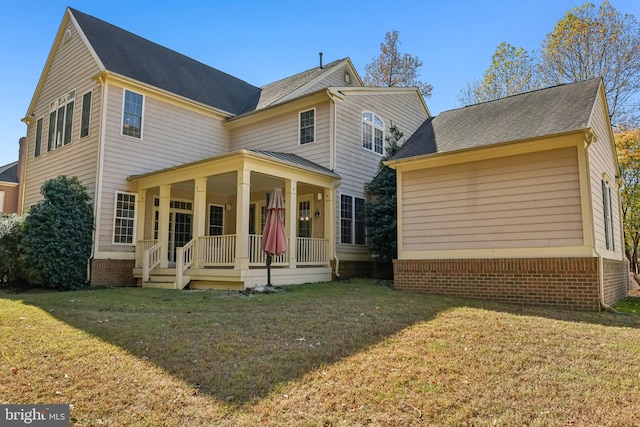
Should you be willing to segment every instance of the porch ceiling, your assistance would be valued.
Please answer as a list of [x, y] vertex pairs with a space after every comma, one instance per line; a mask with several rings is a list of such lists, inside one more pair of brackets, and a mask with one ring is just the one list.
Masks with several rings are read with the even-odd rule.
[[[218, 194], [230, 196], [235, 194], [237, 189], [237, 178], [235, 173], [226, 173], [224, 174], [208, 177], [207, 182], [207, 188], [209, 192], [213, 192]], [[257, 192], [270, 191], [277, 187], [283, 187], [284, 183], [283, 179], [276, 177], [255, 172], [253, 171], [251, 181], [251, 192]], [[178, 190], [194, 191], [194, 181], [190, 180], [172, 184], [172, 187]]]

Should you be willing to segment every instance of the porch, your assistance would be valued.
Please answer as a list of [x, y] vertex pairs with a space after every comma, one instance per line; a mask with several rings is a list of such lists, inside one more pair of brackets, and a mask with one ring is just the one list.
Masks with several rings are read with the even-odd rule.
[[134, 276], [142, 286], [175, 289], [191, 288], [242, 289], [267, 284], [266, 255], [260, 248], [268, 198], [275, 187], [283, 188], [286, 204], [284, 221], [287, 238], [287, 251], [271, 261], [271, 283], [275, 285], [315, 282], [332, 280], [331, 260], [335, 257], [335, 216], [334, 193], [338, 178], [333, 172], [296, 156], [277, 153], [279, 158], [273, 158], [272, 153], [241, 150], [217, 158], [130, 178], [137, 186], [135, 240], [135, 261]]
[[[143, 287], [174, 289], [183, 289], [188, 283], [193, 289], [204, 288], [242, 289], [266, 283], [267, 278], [266, 263], [266, 255], [260, 248], [262, 235], [249, 235], [249, 270], [235, 269], [236, 235], [223, 235], [219, 236], [204, 236], [193, 239], [184, 246], [177, 248], [175, 262], [170, 262], [167, 268], [160, 268], [160, 246], [158, 241], [154, 240], [139, 241], [136, 246], [136, 266], [133, 276], [140, 281]], [[293, 246], [287, 238], [288, 252], [272, 258], [271, 269], [272, 283], [280, 285], [330, 280], [331, 270], [327, 256], [328, 250], [328, 240], [323, 238], [305, 238], [297, 237]]]

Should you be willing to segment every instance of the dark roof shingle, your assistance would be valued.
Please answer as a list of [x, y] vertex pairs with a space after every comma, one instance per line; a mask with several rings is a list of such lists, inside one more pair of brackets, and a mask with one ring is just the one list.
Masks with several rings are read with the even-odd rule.
[[145, 39], [99, 19], [69, 7], [69, 9], [97, 55], [107, 70], [125, 76], [229, 113], [239, 114], [254, 110], [260, 97], [261, 89], [237, 78], [201, 63], [181, 54]]
[[591, 114], [601, 81], [600, 77], [579, 82], [561, 85], [444, 112], [426, 120], [393, 157], [392, 160], [436, 153], [450, 152], [502, 143], [555, 135], [588, 128]]
[[18, 183], [18, 160], [9, 164], [0, 167], [0, 182]]

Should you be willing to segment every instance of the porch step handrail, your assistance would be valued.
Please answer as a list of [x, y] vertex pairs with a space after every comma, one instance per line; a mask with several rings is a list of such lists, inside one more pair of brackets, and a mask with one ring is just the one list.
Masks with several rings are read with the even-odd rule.
[[188, 282], [185, 277], [184, 273], [187, 269], [193, 265], [194, 261], [194, 252], [196, 239], [192, 239], [181, 247], [176, 248], [176, 280], [175, 285], [177, 289], [182, 290], [186, 286]]
[[150, 272], [160, 264], [160, 244], [159, 242], [144, 250], [143, 255], [143, 271], [142, 278], [143, 282], [150, 282]]
[[157, 243], [158, 243], [158, 239], [151, 239], [149, 240], [143, 240], [137, 241], [135, 249], [135, 262], [137, 268], [141, 268], [143, 261], [144, 251], [148, 249]]

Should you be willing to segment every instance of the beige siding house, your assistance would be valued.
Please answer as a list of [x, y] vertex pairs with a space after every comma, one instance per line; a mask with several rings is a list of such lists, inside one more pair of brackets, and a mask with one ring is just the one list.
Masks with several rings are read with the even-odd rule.
[[528, 93], [446, 112], [427, 120], [387, 164], [397, 171], [398, 195], [398, 258], [393, 267], [396, 288], [509, 302], [538, 304], [593, 310], [608, 306], [626, 296], [628, 291], [628, 268], [624, 252], [617, 161], [602, 82], [599, 78]]
[[363, 229], [364, 184], [371, 180], [384, 153], [384, 136], [393, 122], [407, 135], [414, 133], [430, 114], [416, 88], [366, 88], [348, 58], [316, 67], [259, 88], [70, 7], [65, 13], [24, 121], [27, 125], [24, 190], [20, 203], [26, 209], [40, 199], [39, 189], [46, 180], [61, 175], [78, 176], [93, 198], [95, 221], [94, 243], [89, 278], [93, 285], [137, 284], [153, 287], [247, 288], [266, 282], [265, 255], [259, 249], [267, 201], [274, 188], [282, 188], [286, 201], [287, 252], [273, 260], [272, 281], [278, 285], [329, 280], [338, 273], [364, 271], [370, 260]]

